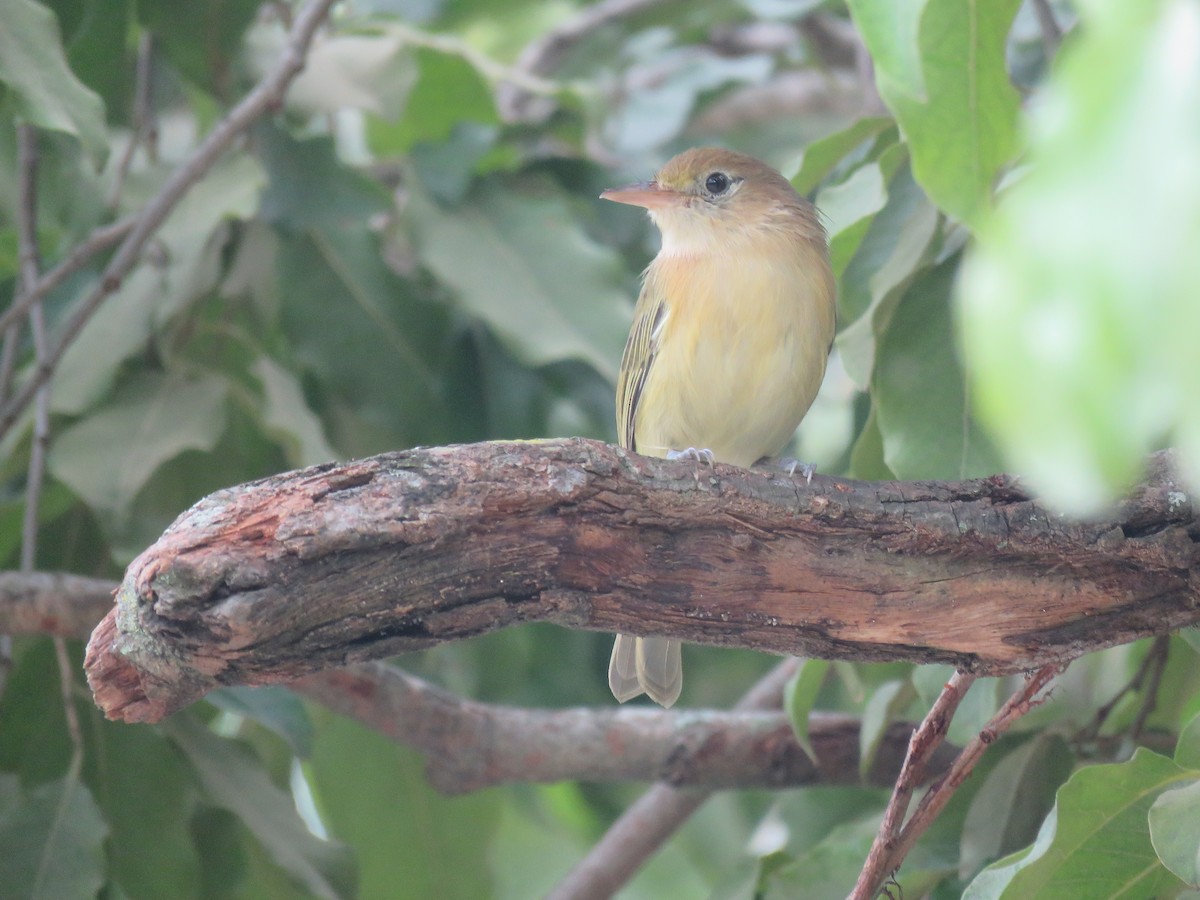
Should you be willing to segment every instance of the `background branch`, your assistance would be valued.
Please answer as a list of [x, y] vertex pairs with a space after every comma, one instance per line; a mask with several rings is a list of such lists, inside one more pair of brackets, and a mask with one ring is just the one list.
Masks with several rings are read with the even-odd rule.
[[[859, 785], [859, 721], [850, 715], [815, 713], [810, 717], [810, 734], [817, 759], [815, 766], [796, 741], [789, 720], [782, 712], [765, 704], [738, 707], [732, 712], [701, 710], [667, 711], [641, 706], [540, 710], [495, 705], [465, 700], [392, 666], [376, 663], [323, 673], [291, 684], [292, 689], [426, 755], [428, 780], [442, 792], [458, 794], [508, 782], [607, 781], [661, 781], [674, 786], [702, 786], [708, 789], [793, 787], [808, 784]], [[868, 781], [886, 787], [894, 782], [912, 726], [900, 721], [888, 728]], [[943, 767], [954, 757], [949, 750], [935, 761]]]
[[[700, 789], [684, 790], [661, 782], [653, 786], [622, 814], [580, 862], [571, 869], [550, 895], [553, 900], [588, 900], [609, 897], [632, 877], [636, 872], [709, 797], [712, 791]], [[738, 711], [772, 709], [781, 706], [784, 687], [797, 670], [798, 660], [784, 660], [751, 688], [735, 707]]]

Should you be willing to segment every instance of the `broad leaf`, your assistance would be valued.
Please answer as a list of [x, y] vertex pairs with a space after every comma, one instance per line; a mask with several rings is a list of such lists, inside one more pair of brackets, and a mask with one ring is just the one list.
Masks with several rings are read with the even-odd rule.
[[57, 900], [74, 897], [94, 897], [105, 882], [104, 844], [108, 831], [89, 789], [77, 779], [65, 778], [50, 782], [28, 791], [22, 789], [16, 775], [0, 774], [0, 885], [0, 894], [6, 897], [34, 900]]
[[97, 710], [92, 709], [98, 748], [85, 774], [111, 830], [108, 864], [112, 879], [131, 898], [169, 897], [181, 899], [199, 896], [201, 866], [191, 827], [197, 796], [194, 775], [171, 743], [154, 727], [103, 722]]
[[915, 695], [909, 682], [890, 680], [879, 686], [872, 694], [862, 714], [859, 737], [859, 767], [860, 777], [865, 781], [874, 763], [880, 743], [888, 727], [911, 701]]
[[815, 764], [817, 760], [809, 736], [809, 715], [831, 664], [827, 660], [806, 659], [797, 673], [787, 684], [784, 695], [784, 705], [790, 719], [794, 733], [798, 742], [806, 754]]
[[1192, 717], [1180, 732], [1174, 756], [1176, 763], [1187, 768], [1200, 769], [1200, 712]]
[[5, 0], [0, 38], [0, 80], [10, 89], [19, 117], [38, 127], [63, 132], [77, 137], [98, 169], [109, 153], [103, 101], [71, 72], [65, 57], [56, 19], [47, 8], [31, 0]]
[[1194, 250], [1200, 243], [1200, 128], [1194, 112], [1200, 105], [1200, 9], [1192, 2], [1088, 4], [1089, 16], [1033, 114], [1030, 165], [980, 230], [980, 240], [963, 269], [959, 304], [964, 341], [980, 412], [1015, 470], [1028, 477], [1033, 489], [1059, 508], [1078, 515], [1098, 512], [1136, 480], [1147, 451], [1167, 444], [1179, 447], [1182, 467], [1200, 484], [1200, 355], [1195, 352], [1194, 336], [1200, 333], [1200, 273]]
[[205, 699], [224, 711], [251, 719], [283, 738], [297, 757], [305, 758], [311, 754], [314, 735], [313, 725], [304, 704], [295, 693], [282, 686], [269, 685], [254, 687], [237, 686], [219, 689], [208, 694]]
[[364, 897], [385, 897], [394, 894], [396, 885], [404, 884], [406, 893], [415, 897], [490, 897], [491, 881], [486, 855], [501, 810], [495, 792], [480, 792], [452, 799], [438, 795], [426, 782], [420, 758], [412, 751], [347, 720], [324, 714], [317, 716], [318, 729], [314, 753], [306, 768], [321, 812], [333, 835], [355, 847], [361, 869], [361, 890]]
[[956, 273], [954, 266], [945, 263], [914, 282], [895, 311], [886, 334], [881, 338], [872, 383], [872, 392], [887, 465], [900, 479], [961, 478], [988, 475], [1003, 469], [990, 441], [974, 422], [966, 381], [954, 345], [954, 325], [949, 297]]
[[963, 899], [1048, 900], [1081, 896], [1099, 898], [1173, 896], [1181, 886], [1179, 880], [1160, 864], [1152, 846], [1146, 816], [1155, 799], [1166, 789], [1195, 777], [1166, 758], [1139, 747], [1132, 760], [1119, 764], [1090, 766], [1079, 771], [1058, 791], [1056, 804], [1031, 847], [984, 870], [969, 886]]
[[338, 900], [356, 895], [351, 858], [346, 848], [313, 836], [299, 815], [293, 798], [274, 784], [261, 764], [239, 743], [218, 737], [188, 714], [172, 717], [163, 727], [194, 767], [210, 801], [238, 816], [270, 855], [274, 863], [315, 896]]
[[253, 365], [252, 372], [262, 386], [262, 422], [269, 433], [284, 445], [290, 462], [297, 468], [335, 460], [338, 455], [327, 441], [322, 423], [308, 405], [298, 379], [269, 357], [263, 356]]
[[1021, 0], [851, 0], [849, 7], [872, 56], [879, 91], [898, 122], [912, 153], [915, 177], [940, 207], [959, 219], [973, 223], [988, 204], [996, 178], [1015, 153], [1019, 97], [1008, 77], [1005, 55], [1007, 36]]
[[1031, 842], [1036, 836], [1043, 820], [1053, 805], [1053, 794], [1071, 773], [1073, 757], [1064, 741], [1056, 736], [1043, 734], [1026, 741], [1004, 757], [986, 776], [970, 805], [962, 828], [959, 869], [961, 876], [968, 877], [982, 866]]
[[567, 200], [543, 182], [530, 191], [504, 190], [494, 181], [476, 191], [464, 206], [449, 212], [414, 196], [408, 213], [415, 231], [422, 262], [450, 287], [467, 311], [484, 320], [517, 356], [530, 365], [542, 365], [562, 359], [583, 359], [614, 382], [634, 300], [623, 291], [627, 282], [616, 254], [592, 241], [576, 223]]
[[291, 344], [297, 368], [321, 384], [320, 409], [332, 440], [343, 453], [364, 454], [402, 446], [443, 443], [454, 434], [449, 424], [453, 408], [441, 378], [446, 364], [453, 359], [449, 315], [390, 270], [382, 259], [378, 238], [362, 226], [318, 229], [303, 237], [282, 232], [277, 260], [280, 292], [287, 299], [281, 310], [283, 332]]
[[486, 126], [498, 123], [491, 91], [487, 83], [470, 63], [459, 56], [427, 49], [419, 49], [403, 60], [406, 67], [392, 78], [412, 85], [399, 118], [381, 111], [380, 116], [397, 121], [369, 120], [367, 136], [373, 152], [381, 156], [399, 156], [409, 152], [418, 142], [439, 142], [447, 139], [455, 127], [461, 125]]
[[139, 22], [153, 33], [164, 54], [179, 71], [213, 96], [222, 97], [228, 93], [230, 74], [247, 28], [251, 25], [260, 5], [257, 0], [209, 0], [203, 3], [180, 3], [158, 0], [137, 0], [137, 10]]
[[226, 381], [214, 375], [192, 377], [144, 375], [131, 382], [112, 403], [65, 430], [54, 442], [49, 458], [50, 471], [94, 508], [120, 519], [141, 489], [160, 466], [187, 450], [209, 450], [217, 443], [225, 426]]
[[808, 145], [805, 149], [796, 174], [790, 179], [793, 186], [799, 193], [807, 195], [826, 177], [851, 150], [868, 140], [875, 137], [892, 125], [891, 120], [884, 117], [859, 118], [849, 126]]
[[1150, 810], [1148, 818], [1151, 839], [1155, 850], [1163, 864], [1182, 880], [1194, 888], [1200, 887], [1200, 779], [1185, 786], [1165, 791], [1156, 800]]

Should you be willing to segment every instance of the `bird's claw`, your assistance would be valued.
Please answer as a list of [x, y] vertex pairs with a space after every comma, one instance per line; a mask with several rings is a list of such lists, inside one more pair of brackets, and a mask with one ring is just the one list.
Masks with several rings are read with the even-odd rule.
[[670, 460], [679, 460], [683, 459], [706, 463], [711, 468], [714, 463], [714, 455], [710, 449], [699, 449], [692, 447], [680, 451], [672, 450], [668, 450], [666, 458]]
[[803, 475], [807, 484], [811, 484], [812, 478], [816, 470], [816, 465], [812, 463], [805, 463], [793, 457], [783, 457], [778, 460], [778, 464], [781, 469], [787, 472], [790, 477], [794, 477], [797, 471]]

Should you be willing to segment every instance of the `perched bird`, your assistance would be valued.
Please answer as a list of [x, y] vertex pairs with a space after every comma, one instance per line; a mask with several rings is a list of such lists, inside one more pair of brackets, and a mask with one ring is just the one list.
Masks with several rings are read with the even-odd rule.
[[[785, 447], [819, 390], [835, 331], [836, 296], [825, 231], [812, 204], [772, 167], [746, 154], [715, 148], [696, 148], [677, 155], [663, 166], [653, 181], [605, 191], [601, 198], [645, 208], [661, 233], [661, 249], [646, 271], [620, 367], [616, 399], [619, 444], [643, 455], [704, 459], [748, 467]], [[610, 662], [608, 683], [621, 703], [644, 692], [665, 708], [677, 701], [683, 683], [679, 640], [617, 635]]]

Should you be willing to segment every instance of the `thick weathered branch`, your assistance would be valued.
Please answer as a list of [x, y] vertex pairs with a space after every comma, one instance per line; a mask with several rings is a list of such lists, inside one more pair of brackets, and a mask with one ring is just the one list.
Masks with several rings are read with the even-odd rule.
[[784, 475], [645, 458], [603, 443], [576, 439], [412, 450], [294, 472], [218, 492], [194, 506], [128, 568], [115, 609], [92, 636], [86, 666], [97, 702], [111, 717], [154, 721], [221, 684], [276, 682], [538, 619], [576, 628], [678, 636], [684, 640], [822, 657], [950, 663], [981, 675], [1007, 673], [1068, 660], [1082, 653], [1200, 622], [1195, 579], [1200, 533], [1190, 496], [1173, 480], [1169, 453], [1153, 457], [1149, 479], [1108, 520], [1075, 524], [1029, 500], [1007, 476], [958, 483], [869, 483], [817, 477], [810, 486]]

